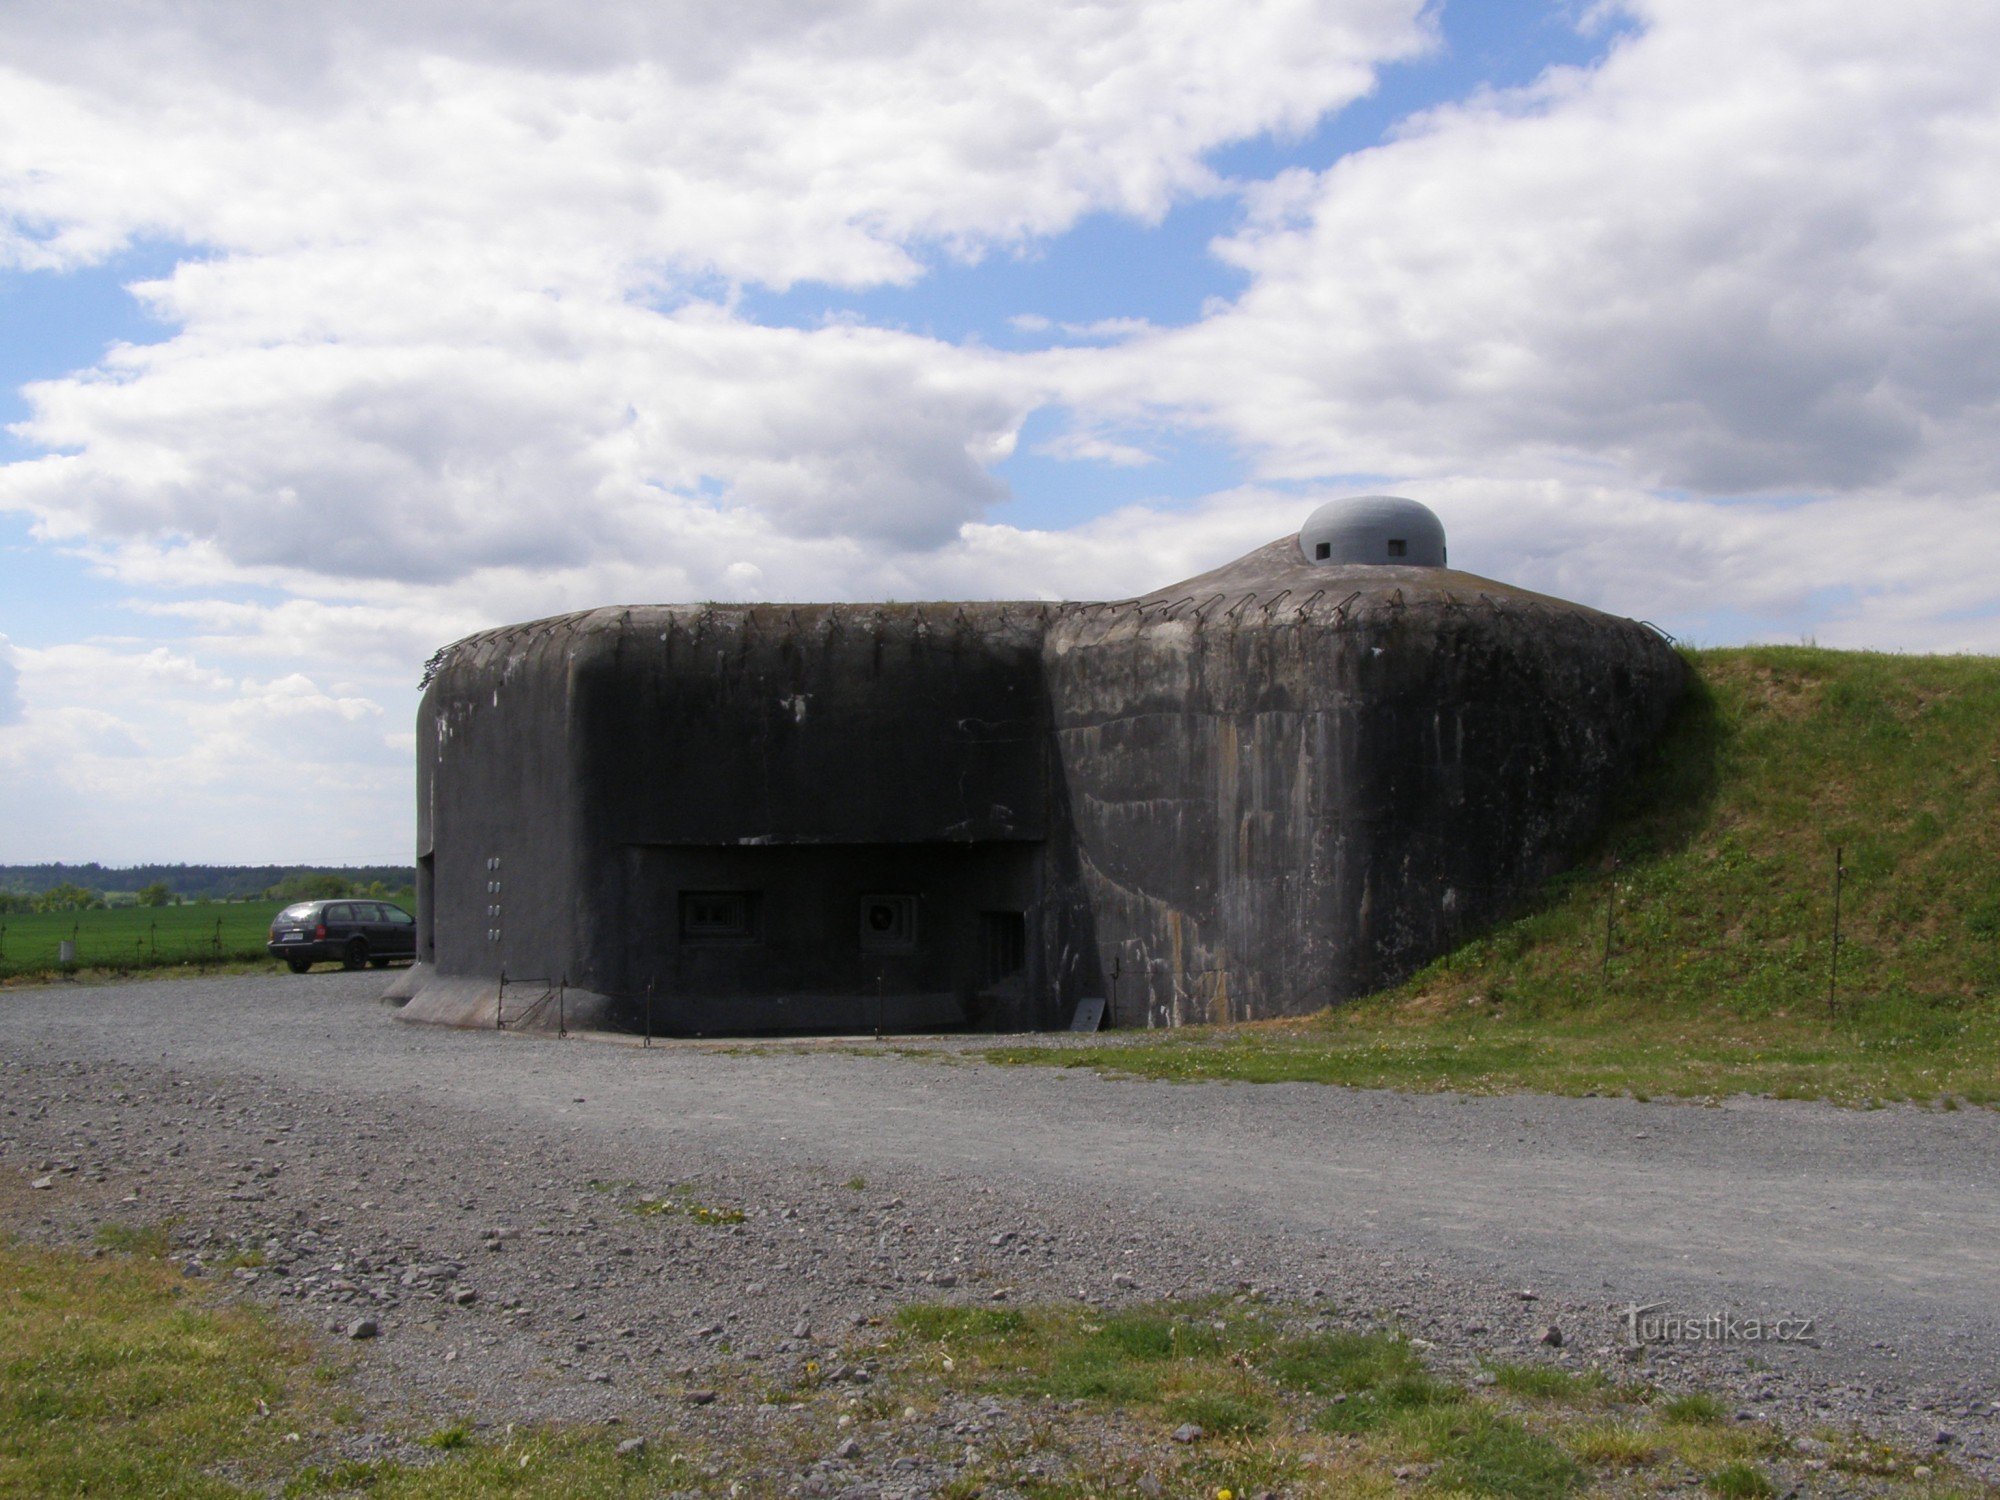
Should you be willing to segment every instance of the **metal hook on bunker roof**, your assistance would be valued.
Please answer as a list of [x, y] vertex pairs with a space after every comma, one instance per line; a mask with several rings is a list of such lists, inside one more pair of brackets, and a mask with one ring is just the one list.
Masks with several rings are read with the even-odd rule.
[[1322, 588], [1317, 590], [1303, 601], [1294, 612], [1294, 618], [1301, 619], [1308, 617], [1316, 604], [1325, 596], [1327, 590]]
[[1362, 597], [1362, 591], [1358, 590], [1352, 592], [1336, 605], [1333, 612], [1336, 624], [1344, 624], [1350, 607]]
[[1193, 611], [1194, 618], [1200, 623], [1206, 623], [1207, 614], [1218, 602], [1227, 599], [1226, 593], [1218, 592], [1202, 601]]
[[1677, 646], [1679, 641], [1673, 634], [1654, 622], [1643, 619], [1637, 622], [1653, 631], [1670, 645]]
[[1267, 621], [1273, 612], [1293, 591], [1288, 588], [1279, 592], [1266, 601], [1262, 613]]
[[1224, 618], [1237, 623], [1245, 609], [1256, 601], [1257, 595], [1253, 592], [1246, 592], [1238, 602], [1225, 612]]

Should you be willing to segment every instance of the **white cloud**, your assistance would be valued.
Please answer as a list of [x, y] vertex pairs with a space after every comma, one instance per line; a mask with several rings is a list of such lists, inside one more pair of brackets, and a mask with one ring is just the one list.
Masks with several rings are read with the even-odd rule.
[[0, 729], [22, 719], [24, 709], [18, 685], [19, 673], [12, 659], [13, 649], [7, 636], [0, 634]]
[[[2000, 550], [2000, 244], [1989, 184], [2000, 180], [1999, 15], [1985, 1], [1634, 0], [1633, 29], [1603, 64], [1437, 110], [1331, 168], [1224, 186], [1202, 161], [1220, 143], [1304, 126], [1367, 89], [1373, 67], [1425, 44], [1417, 0], [1150, 0], [1093, 6], [706, 0], [571, 8], [415, 1], [387, 7], [22, 3], [0, 13], [0, 265], [78, 267], [142, 238], [188, 247], [174, 273], [139, 289], [172, 336], [32, 389], [24, 435], [47, 455], [0, 469], [0, 504], [123, 585], [176, 639], [0, 648], [0, 786], [19, 857], [396, 858], [407, 834], [414, 675], [431, 648], [485, 625], [621, 600], [1121, 596], [1193, 574], [1287, 530], [1325, 494], [1391, 486], [1437, 505], [1465, 566], [1711, 638], [1785, 634], [1803, 620], [1827, 643], [2000, 648], [2000, 597], [1984, 561]], [[1099, 211], [1154, 218], [1177, 199], [1240, 190], [1247, 222], [1220, 250], [1249, 286], [1182, 330], [1130, 318], [1015, 321], [1067, 346], [1021, 356], [838, 320], [808, 331], [751, 324], [745, 287], [908, 282], [940, 257], [1008, 255]], [[1242, 447], [1257, 481], [1184, 505], [1132, 506], [1060, 531], [998, 525], [994, 475], [1032, 409], [1060, 398], [1073, 420], [1042, 455], [1126, 467], [1178, 450], [1191, 427]]]
[[1414, 0], [1133, 0], [1099, 5], [767, 0], [593, 6], [590, 16], [519, 6], [274, 7], [251, 21], [240, 6], [213, 0], [172, 7], [15, 5], [0, 22], [7, 120], [0, 169], [16, 224], [12, 253], [26, 263], [74, 263], [141, 233], [265, 255], [334, 238], [375, 245], [402, 238], [534, 265], [561, 281], [666, 268], [783, 284], [803, 276], [856, 284], [915, 275], [914, 247], [938, 243], [965, 254], [1061, 229], [1092, 208], [1156, 217], [1176, 195], [1207, 186], [1204, 150], [1270, 129], [1298, 129], [1369, 88], [1374, 64], [1425, 45]]
[[494, 569], [567, 570], [636, 559], [708, 593], [732, 566], [824, 538], [913, 553], [939, 548], [1006, 494], [989, 473], [1047, 384], [1022, 361], [867, 327], [763, 329], [736, 316], [734, 287], [809, 277], [854, 284], [910, 279], [935, 250], [972, 258], [1062, 229], [1090, 210], [1157, 216], [1178, 196], [1218, 190], [1201, 154], [1262, 130], [1296, 130], [1369, 88], [1374, 65], [1426, 45], [1419, 0], [1149, 0], [1095, 6], [697, 2], [607, 7], [557, 26], [528, 6], [281, 7], [249, 21], [237, 5], [114, 6], [115, 16], [28, 4], [0, 20], [0, 252], [21, 264], [76, 265], [143, 234], [202, 251], [138, 291], [176, 336], [109, 352], [100, 369], [29, 388], [33, 417], [16, 430], [50, 456], [0, 469], [0, 506], [30, 513], [42, 535], [149, 560], [157, 580], [284, 575], [313, 593], [383, 578], [436, 584]]
[[168, 842], [177, 857], [218, 861], [377, 860], [396, 856], [408, 819], [408, 747], [383, 730], [387, 716], [406, 723], [417, 696], [405, 682], [391, 710], [352, 684], [329, 684], [303, 671], [260, 675], [222, 670], [211, 653], [194, 654], [143, 644], [97, 642], [11, 650], [31, 709], [0, 737], [0, 786], [6, 786], [8, 859], [75, 858], [80, 848], [109, 861], [144, 862]]
[[1483, 474], [1522, 478], [1561, 474], [1691, 493], [1990, 495], [2000, 449], [2000, 239], [1991, 186], [2000, 179], [2000, 10], [1982, 0], [1740, 4], [1733, 0], [1637, 0], [1626, 8], [1641, 27], [1593, 70], [1555, 70], [1527, 91], [1482, 95], [1410, 122], [1398, 140], [1265, 188], [1251, 223], [1221, 250], [1254, 281], [1234, 305], [1196, 325], [1071, 362], [1078, 397], [1096, 408], [1211, 422], [1252, 449], [1267, 476]]
[[747, 524], [792, 536], [846, 535], [915, 548], [938, 544], [1004, 494], [981, 460], [1006, 441], [1036, 397], [1026, 374], [991, 356], [863, 327], [804, 331], [753, 327], [702, 303], [666, 315], [633, 305], [530, 298], [511, 308], [497, 286], [405, 295], [394, 339], [222, 341], [210, 336], [207, 306], [191, 294], [178, 303], [191, 331], [167, 343], [122, 352], [119, 378], [51, 382], [32, 389], [38, 413], [22, 430], [58, 454], [0, 469], [0, 502], [33, 512], [53, 536], [202, 541], [238, 568], [286, 568], [336, 579], [440, 580], [506, 564], [558, 567], [618, 556], [669, 559]]

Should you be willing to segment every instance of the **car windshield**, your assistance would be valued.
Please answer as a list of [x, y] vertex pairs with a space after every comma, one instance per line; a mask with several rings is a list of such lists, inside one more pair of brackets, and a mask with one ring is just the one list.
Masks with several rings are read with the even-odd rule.
[[286, 907], [279, 914], [277, 920], [295, 922], [301, 922], [310, 917], [314, 909], [314, 903], [301, 903]]

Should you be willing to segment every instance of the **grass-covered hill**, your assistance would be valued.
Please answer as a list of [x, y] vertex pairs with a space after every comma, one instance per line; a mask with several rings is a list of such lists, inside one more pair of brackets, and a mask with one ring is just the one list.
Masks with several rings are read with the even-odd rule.
[[[1405, 1087], [1706, 1094], [1748, 1091], [1838, 1098], [2000, 1102], [2000, 658], [1874, 655], [1803, 648], [1749, 648], [1690, 653], [1695, 686], [1603, 841], [1524, 913], [1470, 942], [1392, 992], [1302, 1021], [1203, 1031], [1036, 1057], [1168, 1076], [1308, 1079]], [[1829, 1006], [1835, 851], [1844, 850], [1838, 990]]]

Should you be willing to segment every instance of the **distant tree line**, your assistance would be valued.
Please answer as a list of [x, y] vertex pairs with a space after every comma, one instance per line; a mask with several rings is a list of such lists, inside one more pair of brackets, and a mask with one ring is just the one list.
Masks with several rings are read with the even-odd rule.
[[115, 903], [160, 906], [193, 901], [262, 899], [287, 902], [354, 895], [407, 902], [413, 898], [415, 871], [407, 866], [329, 867], [158, 865], [107, 867], [94, 863], [74, 865], [0, 866], [0, 913], [98, 909]]

